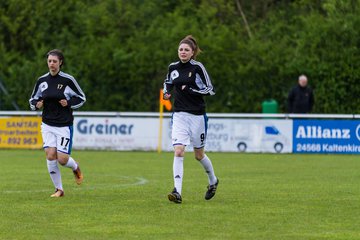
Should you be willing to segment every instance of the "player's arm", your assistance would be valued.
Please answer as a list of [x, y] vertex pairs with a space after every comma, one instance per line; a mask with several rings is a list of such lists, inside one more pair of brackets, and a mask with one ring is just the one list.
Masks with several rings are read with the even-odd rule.
[[77, 82], [74, 78], [72, 78], [69, 84], [66, 88], [64, 93], [67, 98], [67, 105], [73, 109], [76, 109], [82, 106], [86, 101], [86, 97], [84, 93], [80, 87]]
[[195, 82], [197, 86], [197, 89], [190, 87], [192, 86], [184, 85], [182, 88], [183, 90], [188, 92], [193, 95], [215, 95], [215, 90], [211, 82], [211, 80], [206, 70], [202, 64], [199, 64], [198, 68], [196, 72], [196, 78]]
[[166, 78], [163, 85], [163, 98], [166, 100], [170, 99], [171, 95], [171, 92], [174, 86], [171, 79], [170, 74], [170, 67], [169, 70], [166, 76]]
[[39, 87], [40, 83], [38, 80], [35, 86], [31, 95], [31, 98], [29, 99], [30, 109], [34, 111], [39, 109], [43, 106], [42, 93]]

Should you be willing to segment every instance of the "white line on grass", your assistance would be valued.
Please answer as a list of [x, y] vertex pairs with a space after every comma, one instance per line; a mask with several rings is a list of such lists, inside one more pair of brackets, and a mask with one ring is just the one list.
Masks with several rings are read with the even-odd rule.
[[[85, 190], [106, 189], [110, 189], [123, 188], [131, 186], [135, 186], [144, 185], [150, 182], [146, 179], [142, 177], [118, 176], [121, 177], [119, 178], [134, 180], [134, 182], [126, 183], [115, 184], [111, 184], [111, 186], [108, 185], [110, 184], [103, 184], [87, 185], [86, 183], [81, 186], [75, 187], [71, 186], [67, 187], [67, 189], [76, 190]], [[48, 189], [43, 189], [33, 190], [28, 189], [24, 190], [6, 190], [1, 192], [9, 194], [14, 193], [35, 192], [47, 192], [50, 190]]]

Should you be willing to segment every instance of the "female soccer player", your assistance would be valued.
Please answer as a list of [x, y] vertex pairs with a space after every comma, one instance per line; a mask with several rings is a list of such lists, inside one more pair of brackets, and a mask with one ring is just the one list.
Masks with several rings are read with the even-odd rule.
[[76, 184], [82, 184], [83, 176], [80, 170], [79, 164], [70, 156], [72, 146], [73, 128], [73, 110], [82, 106], [86, 100], [85, 95], [78, 84], [74, 77], [61, 71], [61, 67], [64, 63], [64, 57], [62, 52], [57, 49], [47, 52], [47, 61], [49, 72], [40, 77], [37, 81], [29, 101], [32, 110], [37, 110], [43, 107], [41, 131], [42, 131], [43, 145], [46, 155], [48, 170], [56, 191], [50, 197], [60, 197], [64, 196], [64, 192], [62, 184], [61, 175], [60, 171], [58, 167], [58, 163], [65, 167], [71, 168], [75, 176]]
[[200, 50], [196, 41], [190, 34], [180, 41], [178, 49], [178, 56], [180, 60], [169, 65], [168, 73], [164, 85], [164, 99], [170, 99], [172, 89], [174, 97], [174, 111], [172, 121], [172, 143], [174, 147], [173, 178], [174, 176], [174, 188], [172, 192], [168, 194], [168, 199], [173, 202], [178, 203], [182, 203], [181, 190], [182, 192], [183, 169], [183, 164], [185, 147], [192, 142], [194, 149], [195, 157], [201, 164], [207, 173], [209, 182], [205, 196], [205, 200], [209, 200], [215, 195], [219, 181], [215, 175], [213, 167], [211, 162], [204, 150], [207, 132], [207, 123], [208, 119], [205, 112], [205, 104], [203, 96], [208, 95], [214, 95], [215, 93], [208, 74], [204, 66], [200, 62], [194, 61]]

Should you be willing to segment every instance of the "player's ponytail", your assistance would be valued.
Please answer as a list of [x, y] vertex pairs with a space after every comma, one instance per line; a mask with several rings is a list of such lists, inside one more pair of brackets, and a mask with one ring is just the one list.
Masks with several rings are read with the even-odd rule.
[[182, 39], [179, 44], [179, 45], [184, 44], [186, 44], [190, 46], [194, 52], [193, 57], [192, 55], [192, 59], [196, 59], [196, 57], [201, 51], [201, 50], [198, 45], [196, 39], [191, 35], [186, 36], [184, 39]]

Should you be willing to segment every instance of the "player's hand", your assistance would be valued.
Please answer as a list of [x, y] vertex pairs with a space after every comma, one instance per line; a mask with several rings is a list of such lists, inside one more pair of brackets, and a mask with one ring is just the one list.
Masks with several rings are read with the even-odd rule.
[[36, 108], [39, 109], [43, 107], [43, 100], [41, 100], [36, 103]]
[[62, 105], [61, 106], [65, 107], [68, 106], [68, 103], [66, 99], [62, 99], [58, 102]]
[[168, 100], [171, 98], [171, 94], [166, 93], [163, 95], [163, 99]]

